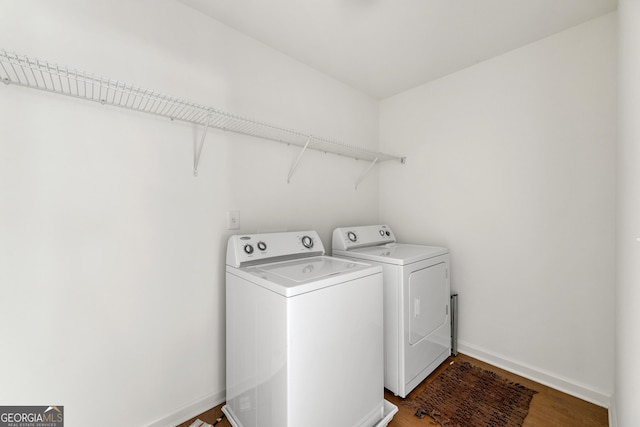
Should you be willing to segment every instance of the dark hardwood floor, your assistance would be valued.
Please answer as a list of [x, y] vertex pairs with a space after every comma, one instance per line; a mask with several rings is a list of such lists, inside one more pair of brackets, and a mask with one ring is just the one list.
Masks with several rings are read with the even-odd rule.
[[[532, 399], [529, 412], [522, 427], [608, 427], [608, 414], [607, 409], [574, 397], [538, 383], [516, 375], [462, 354], [455, 357], [451, 357], [445, 362], [407, 397], [409, 399], [419, 393], [425, 385], [431, 381], [453, 361], [460, 363], [467, 361], [474, 365], [490, 370], [512, 381], [517, 382], [538, 392]], [[399, 410], [390, 423], [388, 427], [431, 427], [435, 425], [430, 418], [419, 419], [414, 416], [414, 410], [403, 405], [402, 399], [385, 390], [385, 399], [398, 406]], [[211, 424], [222, 414], [220, 405], [176, 427], [189, 427], [196, 418]], [[216, 427], [232, 427], [225, 417]]]

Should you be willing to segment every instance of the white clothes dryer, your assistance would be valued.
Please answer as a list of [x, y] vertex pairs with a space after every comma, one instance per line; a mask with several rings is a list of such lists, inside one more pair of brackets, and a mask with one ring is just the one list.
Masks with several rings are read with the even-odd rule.
[[226, 275], [226, 314], [227, 400], [223, 409], [233, 427], [373, 427], [386, 426], [398, 408], [384, 400], [383, 367], [382, 268], [365, 263], [325, 256], [324, 248], [316, 231], [234, 235], [228, 241]]
[[404, 398], [451, 354], [450, 287], [450, 258], [448, 248], [397, 243], [394, 234], [387, 225], [339, 228], [333, 231], [332, 255], [382, 266], [384, 285], [384, 363], [385, 367], [384, 384], [388, 390]]

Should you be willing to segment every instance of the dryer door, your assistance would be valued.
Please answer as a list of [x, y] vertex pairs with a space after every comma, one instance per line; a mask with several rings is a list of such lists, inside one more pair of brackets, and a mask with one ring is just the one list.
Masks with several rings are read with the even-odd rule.
[[409, 330], [409, 344], [414, 345], [427, 337], [446, 322], [448, 318], [446, 310], [446, 302], [449, 298], [446, 277], [447, 271], [445, 262], [443, 262], [412, 272], [409, 277], [409, 299], [410, 303]]
[[451, 331], [449, 310], [450, 288], [448, 275], [450, 255], [446, 254], [416, 263], [404, 267], [403, 294], [403, 326], [402, 343], [404, 368], [404, 385], [401, 391], [403, 398], [450, 355]]

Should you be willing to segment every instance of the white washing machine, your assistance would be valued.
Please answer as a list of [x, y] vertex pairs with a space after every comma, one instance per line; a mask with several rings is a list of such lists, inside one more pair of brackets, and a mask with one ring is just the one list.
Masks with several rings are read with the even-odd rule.
[[384, 281], [384, 361], [385, 367], [384, 386], [392, 392], [404, 398], [451, 354], [450, 289], [450, 256], [447, 248], [397, 243], [392, 230], [387, 225], [376, 225], [334, 229], [332, 247], [332, 255], [382, 266]]
[[226, 278], [227, 401], [223, 409], [233, 427], [357, 427], [386, 426], [398, 409], [384, 400], [383, 363], [382, 268], [364, 263], [324, 256], [324, 248], [316, 231], [234, 235], [228, 240]]

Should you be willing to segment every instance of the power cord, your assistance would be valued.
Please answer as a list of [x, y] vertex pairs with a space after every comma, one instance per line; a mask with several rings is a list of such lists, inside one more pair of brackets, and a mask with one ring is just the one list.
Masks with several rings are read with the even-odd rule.
[[211, 425], [214, 426], [215, 426], [221, 422], [225, 416], [224, 412], [220, 417], [216, 419], [216, 421]]

